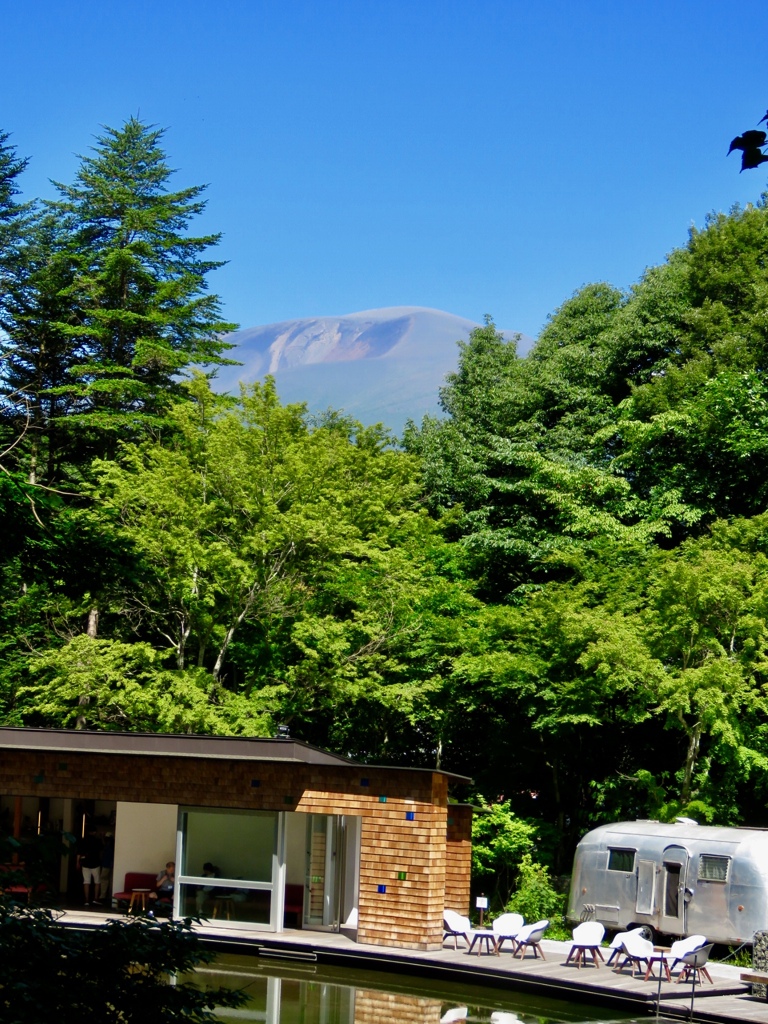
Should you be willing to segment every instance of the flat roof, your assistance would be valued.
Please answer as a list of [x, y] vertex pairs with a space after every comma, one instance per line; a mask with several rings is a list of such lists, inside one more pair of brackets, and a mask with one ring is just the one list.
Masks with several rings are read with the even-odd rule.
[[20, 727], [0, 727], [0, 749], [59, 752], [76, 752], [187, 757], [209, 759], [256, 760], [363, 768], [394, 771], [424, 771], [444, 775], [459, 782], [470, 782], [468, 777], [429, 768], [405, 768], [398, 766], [365, 765], [294, 738], [269, 738], [187, 734], [170, 734]]

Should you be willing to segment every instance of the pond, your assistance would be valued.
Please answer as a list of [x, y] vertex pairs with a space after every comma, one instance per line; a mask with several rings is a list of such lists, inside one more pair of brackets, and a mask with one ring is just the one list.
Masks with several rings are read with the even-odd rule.
[[249, 998], [247, 1004], [238, 1010], [222, 1009], [218, 1015], [221, 1022], [261, 1021], [267, 1024], [439, 1024], [456, 1024], [465, 1018], [472, 1024], [548, 1024], [610, 1021], [629, 1022], [635, 1019], [630, 1015], [584, 1005], [505, 991], [488, 986], [419, 978], [391, 973], [315, 965], [265, 962], [256, 957], [221, 955], [213, 965], [197, 971], [196, 982], [203, 987], [225, 986], [243, 989]]

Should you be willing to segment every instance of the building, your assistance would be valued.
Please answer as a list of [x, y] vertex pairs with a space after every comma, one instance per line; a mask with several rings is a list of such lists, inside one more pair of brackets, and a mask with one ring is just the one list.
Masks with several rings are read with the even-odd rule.
[[[364, 766], [291, 738], [270, 739], [9, 728], [0, 728], [0, 826], [18, 838], [48, 832], [82, 836], [88, 826], [115, 833], [114, 887], [118, 891], [127, 872], [156, 872], [169, 860], [176, 860], [175, 916], [195, 916], [204, 900], [203, 915], [217, 917], [217, 925], [279, 932], [286, 926], [323, 930], [349, 929], [360, 942], [426, 950], [442, 947], [444, 906], [468, 913], [471, 845], [471, 807], [448, 803], [449, 783], [466, 784], [469, 779], [435, 770]], [[81, 891], [71, 857], [63, 857], [59, 887], [77, 898]], [[218, 866], [215, 887], [202, 873], [206, 861]]]

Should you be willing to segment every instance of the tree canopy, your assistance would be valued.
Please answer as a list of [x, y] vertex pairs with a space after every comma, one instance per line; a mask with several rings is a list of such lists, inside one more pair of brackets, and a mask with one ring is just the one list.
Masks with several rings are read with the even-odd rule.
[[410, 425], [401, 444], [382, 427], [366, 427], [336, 412], [313, 418], [303, 405], [283, 405], [270, 378], [228, 396], [215, 393], [208, 375], [228, 355], [218, 297], [206, 292], [216, 237], [188, 234], [203, 205], [200, 187], [171, 191], [162, 132], [131, 118], [121, 129], [106, 129], [54, 204], [23, 204], [18, 189], [26, 162], [0, 137], [0, 316], [2, 320], [0, 451], [0, 720], [8, 724], [267, 735], [287, 721], [294, 735], [366, 761], [440, 767], [474, 777], [472, 796], [490, 808], [479, 829], [478, 870], [510, 875], [528, 852], [562, 871], [581, 832], [597, 822], [639, 815], [768, 825], [768, 493], [768, 204], [717, 214], [626, 292], [602, 282], [585, 286], [553, 312], [530, 354], [522, 357], [488, 320], [458, 347], [458, 365], [441, 392], [443, 415]]

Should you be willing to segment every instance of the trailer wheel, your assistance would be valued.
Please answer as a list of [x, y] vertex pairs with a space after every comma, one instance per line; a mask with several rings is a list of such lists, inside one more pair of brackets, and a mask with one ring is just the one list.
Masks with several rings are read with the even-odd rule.
[[653, 927], [647, 924], [634, 923], [629, 925], [628, 930], [633, 930], [636, 928], [642, 928], [640, 933], [643, 938], [647, 940], [655, 943], [656, 939], [656, 935]]

